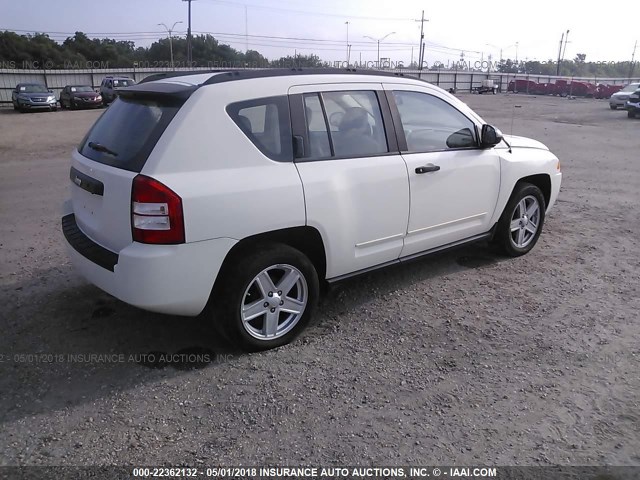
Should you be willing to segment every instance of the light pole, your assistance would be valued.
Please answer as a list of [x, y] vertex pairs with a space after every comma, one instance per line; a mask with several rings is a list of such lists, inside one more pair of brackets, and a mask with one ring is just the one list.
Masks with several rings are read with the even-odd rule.
[[380, 43], [384, 40], [391, 35], [397, 33], [395, 32], [391, 32], [386, 35], [378, 39], [368, 36], [364, 36], [364, 38], [367, 38], [377, 42], [377, 60], [378, 68], [380, 68]]
[[170, 64], [172, 69], [174, 69], [173, 53], [172, 44], [172, 33], [174, 29], [177, 24], [184, 23], [181, 21], [176, 21], [171, 28], [168, 28], [164, 23], [160, 23], [157, 25], [162, 26], [167, 30], [169, 36], [170, 48]]
[[[518, 43], [507, 46], [497, 46], [492, 44], [488, 44], [488, 43], [484, 45], [500, 50], [500, 55], [499, 59], [501, 63], [503, 59], [503, 50], [510, 48], [514, 46], [517, 48], [517, 44]], [[516, 60], [517, 58], [517, 52], [516, 54]]]
[[348, 21], [345, 22], [346, 28], [346, 36], [347, 56], [347, 67], [349, 67], [350, 56], [349, 37], [349, 26], [350, 22]]

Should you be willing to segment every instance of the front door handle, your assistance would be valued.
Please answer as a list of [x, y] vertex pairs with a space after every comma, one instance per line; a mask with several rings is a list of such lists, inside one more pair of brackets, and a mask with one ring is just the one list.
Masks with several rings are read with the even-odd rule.
[[440, 170], [440, 166], [432, 164], [426, 164], [428, 165], [421, 166], [416, 168], [415, 171], [416, 174], [422, 174], [426, 173], [433, 172]]

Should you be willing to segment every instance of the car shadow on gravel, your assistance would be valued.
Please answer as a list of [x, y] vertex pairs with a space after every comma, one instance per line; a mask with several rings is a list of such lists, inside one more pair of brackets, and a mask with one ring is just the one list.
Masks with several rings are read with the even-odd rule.
[[144, 311], [128, 305], [85, 283], [72, 273], [71, 266], [35, 271], [29, 280], [3, 287], [0, 296], [7, 307], [0, 318], [0, 388], [4, 399], [0, 407], [0, 424], [51, 410], [59, 410], [77, 404], [90, 402], [119, 391], [131, 389], [142, 383], [182, 374], [186, 371], [219, 366], [233, 361], [238, 354], [229, 348], [204, 319], [163, 315]]
[[[402, 263], [355, 277], [330, 285], [320, 304], [319, 310], [326, 317], [338, 319], [346, 312], [360, 309], [367, 303], [376, 297], [383, 296], [399, 291], [410, 289], [425, 281], [452, 274], [463, 273], [470, 270], [489, 268], [510, 258], [493, 252], [485, 242], [445, 251], [411, 261]], [[316, 327], [322, 330], [332, 330], [331, 322], [321, 323]]]
[[[1, 296], [11, 300], [4, 319], [0, 319], [3, 336], [0, 342], [0, 390], [5, 398], [0, 407], [0, 424], [51, 411], [91, 402], [149, 381], [156, 381], [183, 374], [189, 370], [228, 366], [243, 355], [228, 346], [205, 319], [163, 315], [144, 311], [130, 306], [79, 280], [68, 267], [36, 271], [30, 280], [3, 288]], [[389, 292], [407, 288], [429, 279], [466, 270], [491, 266], [502, 259], [479, 246], [473, 246], [435, 255], [429, 258], [391, 267], [342, 282], [330, 288], [321, 301], [320, 324], [310, 329], [306, 336], [330, 334], [330, 322], [322, 319], [339, 318], [344, 311], [357, 311], [361, 305]], [[65, 288], [57, 287], [65, 281], [65, 277], [72, 285]]]

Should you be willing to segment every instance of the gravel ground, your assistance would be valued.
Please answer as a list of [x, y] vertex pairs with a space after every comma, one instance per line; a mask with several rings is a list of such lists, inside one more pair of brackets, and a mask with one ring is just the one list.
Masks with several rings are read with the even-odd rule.
[[[640, 167], [638, 154], [640, 121], [628, 120], [624, 112], [609, 110], [606, 101], [498, 95], [461, 97], [487, 120], [505, 131], [542, 140], [561, 158], [564, 175], [561, 198], [547, 220], [540, 242], [529, 255], [514, 260], [495, 256], [481, 245], [463, 248], [408, 265], [369, 274], [333, 287], [321, 303], [318, 322], [298, 342], [275, 351], [248, 355], [228, 350], [202, 321], [148, 313], [126, 305], [83, 281], [70, 265], [63, 250], [58, 211], [68, 189], [69, 153], [100, 112], [0, 113], [0, 465], [186, 464], [191, 465], [395, 465], [420, 464], [571, 465], [640, 465], [640, 358], [638, 312], [640, 304], [640, 225], [637, 206]], [[200, 353], [209, 363], [154, 363], [149, 353]]]

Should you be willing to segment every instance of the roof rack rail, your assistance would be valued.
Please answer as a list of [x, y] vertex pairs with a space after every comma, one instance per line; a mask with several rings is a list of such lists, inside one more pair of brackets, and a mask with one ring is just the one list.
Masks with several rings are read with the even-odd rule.
[[137, 84], [143, 83], [170, 78], [193, 75], [212, 74], [226, 72], [229, 70], [195, 70], [193, 71], [167, 72], [163, 72], [152, 74], [146, 77]]
[[223, 72], [223, 74], [213, 76], [206, 81], [203, 85], [207, 85], [236, 80], [273, 77], [281, 76], [300, 75], [322, 75], [331, 74], [368, 75], [386, 76], [393, 77], [404, 76], [403, 72], [389, 72], [385, 71], [351, 68], [306, 68], [296, 67], [294, 68], [274, 68], [258, 70], [231, 70]]

